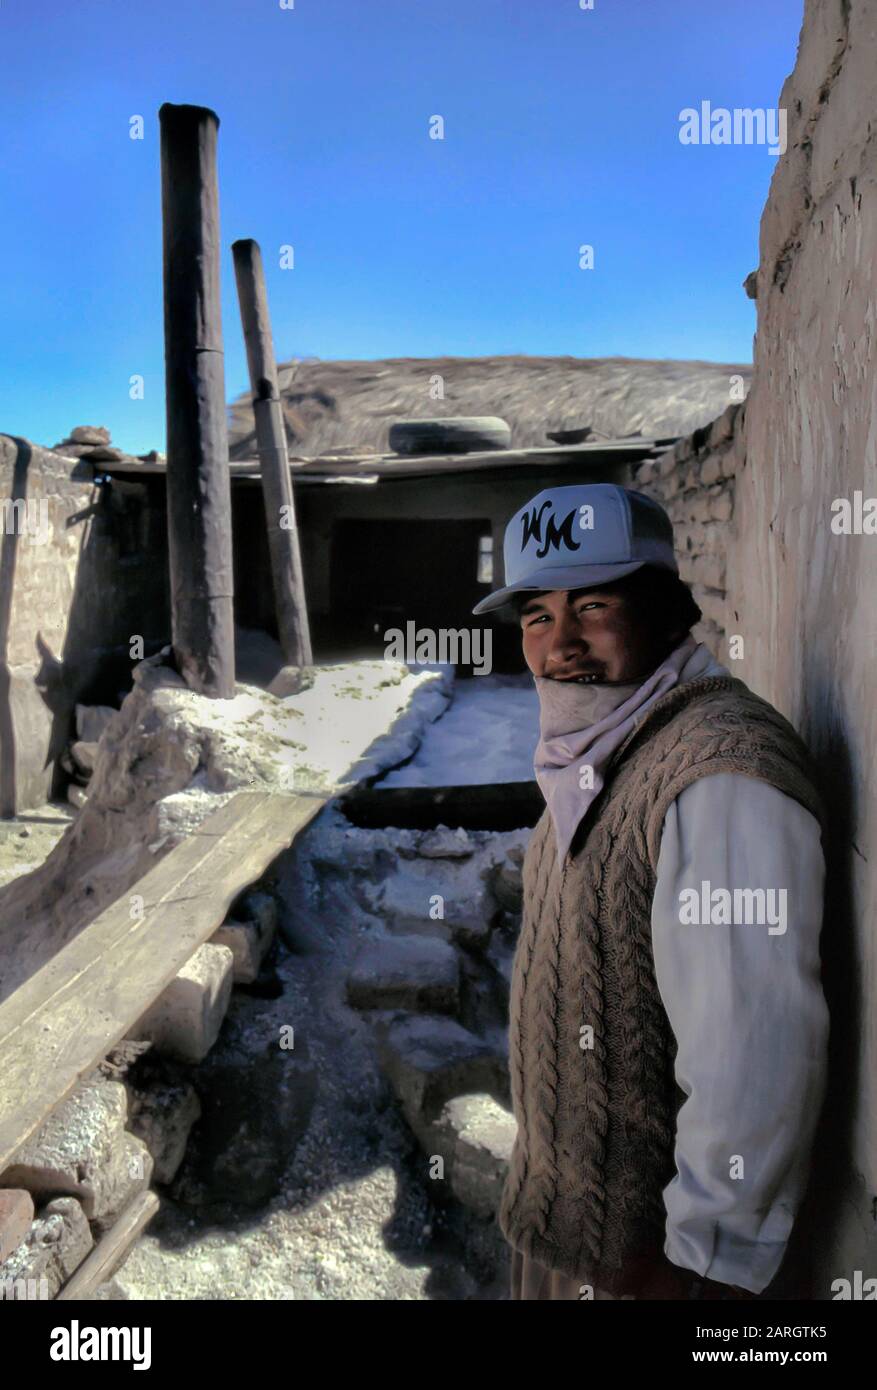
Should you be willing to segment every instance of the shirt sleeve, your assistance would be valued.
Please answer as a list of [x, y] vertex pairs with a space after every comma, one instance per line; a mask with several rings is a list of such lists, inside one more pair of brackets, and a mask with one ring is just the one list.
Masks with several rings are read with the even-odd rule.
[[[651, 923], [657, 984], [677, 1043], [676, 1081], [686, 1097], [678, 1112], [675, 1145], [676, 1175], [663, 1191], [667, 1214], [665, 1253], [673, 1263], [715, 1280], [761, 1293], [778, 1270], [805, 1187], [813, 1137], [826, 1083], [828, 1012], [820, 980], [819, 936], [822, 920], [825, 867], [818, 821], [798, 803], [767, 783], [743, 775], [723, 773], [705, 777], [688, 786], [671, 805], [664, 821]], [[731, 921], [724, 895], [716, 890], [731, 890]]]

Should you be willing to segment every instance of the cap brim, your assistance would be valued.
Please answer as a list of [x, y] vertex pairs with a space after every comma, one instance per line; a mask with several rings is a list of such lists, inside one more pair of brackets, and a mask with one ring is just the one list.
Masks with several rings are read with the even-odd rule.
[[525, 591], [540, 591], [569, 590], [594, 586], [619, 579], [652, 562], [645, 560], [638, 560], [613, 564], [543, 569], [536, 574], [500, 589], [479, 602], [472, 610], [473, 616], [494, 610], [507, 604], [515, 594]]

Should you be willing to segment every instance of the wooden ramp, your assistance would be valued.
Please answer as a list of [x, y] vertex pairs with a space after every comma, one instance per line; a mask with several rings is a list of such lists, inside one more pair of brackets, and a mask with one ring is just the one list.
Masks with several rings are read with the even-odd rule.
[[[254, 882], [326, 804], [327, 797], [241, 792], [213, 814], [0, 1005], [0, 1178], [18, 1151], [76, 1086], [131, 1029], [195, 952], [220, 926], [234, 897]], [[143, 917], [131, 919], [131, 898], [138, 893], [143, 899]]]

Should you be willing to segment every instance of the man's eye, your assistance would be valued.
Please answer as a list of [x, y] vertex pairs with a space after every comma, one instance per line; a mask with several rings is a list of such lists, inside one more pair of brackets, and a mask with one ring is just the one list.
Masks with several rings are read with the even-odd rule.
[[583, 611], [588, 608], [600, 608], [605, 606], [605, 604], [599, 601], [588, 601], [576, 605], [576, 611]]

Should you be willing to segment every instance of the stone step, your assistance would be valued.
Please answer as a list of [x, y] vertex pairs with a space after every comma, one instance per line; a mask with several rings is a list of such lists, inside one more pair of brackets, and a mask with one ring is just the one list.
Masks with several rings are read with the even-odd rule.
[[505, 1086], [506, 1061], [488, 1044], [450, 1018], [436, 1015], [398, 1015], [388, 1019], [380, 1019], [376, 1026], [380, 1061], [402, 1105], [405, 1114], [412, 1128], [421, 1121], [434, 1119], [447, 1101], [458, 1095], [480, 1091], [502, 1096]]
[[[485, 1092], [454, 1097], [447, 1102], [435, 1121], [418, 1121], [414, 1129], [427, 1160], [427, 1175], [439, 1185], [437, 1195], [448, 1199], [451, 1195], [482, 1218], [496, 1216], [517, 1130], [513, 1113]], [[441, 1169], [436, 1171], [436, 1158], [442, 1159]]]
[[408, 1011], [455, 1012], [459, 1006], [460, 970], [459, 958], [454, 947], [442, 939], [422, 936], [392, 936], [365, 941], [358, 949], [347, 983], [347, 1003], [358, 1009], [399, 1009]]

